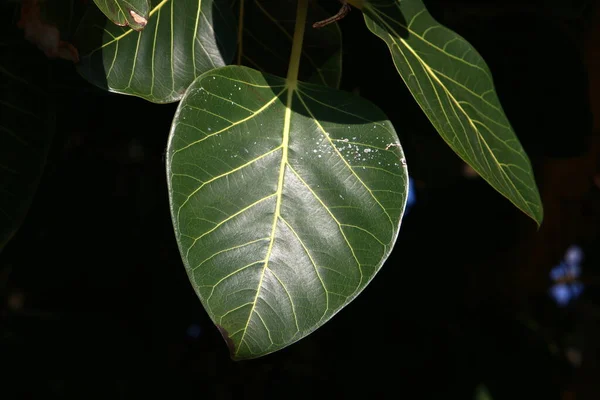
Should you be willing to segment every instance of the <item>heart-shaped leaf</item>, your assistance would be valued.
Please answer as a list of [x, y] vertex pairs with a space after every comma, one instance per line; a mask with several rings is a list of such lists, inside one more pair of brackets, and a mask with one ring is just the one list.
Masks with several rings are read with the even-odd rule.
[[135, 30], [140, 30], [144, 28], [148, 21], [150, 6], [148, 0], [94, 0], [99, 9], [114, 23], [119, 26], [129, 26]]
[[156, 103], [164, 103], [178, 101], [192, 81], [204, 72], [225, 65], [231, 61], [235, 52], [235, 21], [230, 9], [224, 0], [153, 0], [148, 23], [142, 31], [137, 32], [131, 28], [120, 27], [113, 24], [104, 17], [96, 7], [92, 7], [82, 21], [76, 36], [81, 61], [77, 70], [88, 80], [98, 86], [113, 92], [137, 96]]
[[496, 189], [539, 224], [543, 218], [543, 210], [530, 162], [504, 113], [493, 85], [492, 75], [483, 59], [469, 43], [459, 35], [437, 23], [428, 12], [421, 0], [351, 0], [350, 2], [362, 8], [368, 28], [387, 43], [398, 71], [420, 106], [443, 138], [456, 153]]
[[[238, 63], [271, 74], [282, 76], [286, 76], [295, 25], [296, 0], [267, 1], [263, 0], [237, 0], [237, 6], [233, 8], [238, 10], [243, 34], [238, 49]], [[341, 80], [342, 66], [342, 41], [341, 32], [337, 24], [333, 23], [319, 29], [312, 28], [312, 23], [325, 19], [330, 16], [316, 2], [312, 2], [308, 11], [307, 26], [303, 40], [302, 59], [300, 63], [299, 79], [305, 81], [338, 88]]]
[[226, 339], [234, 359], [253, 358], [281, 349], [307, 335], [322, 325], [360, 293], [378, 271], [389, 254], [396, 239], [407, 196], [407, 172], [396, 132], [383, 113], [370, 102], [348, 93], [318, 85], [293, 82], [244, 67], [231, 66], [208, 72], [195, 81], [180, 104], [174, 120], [167, 151], [167, 164], [171, 210], [178, 244], [190, 279], [205, 308]]
[[[47, 72], [47, 61], [44, 55], [24, 40], [22, 32], [16, 29], [16, 25], [9, 22], [11, 18], [2, 18], [2, 35], [3, 41], [0, 45], [0, 226], [0, 251], [20, 226], [28, 210], [42, 173], [53, 132], [53, 118], [48, 97], [45, 91]], [[2, 7], [3, 17], [12, 15]]]

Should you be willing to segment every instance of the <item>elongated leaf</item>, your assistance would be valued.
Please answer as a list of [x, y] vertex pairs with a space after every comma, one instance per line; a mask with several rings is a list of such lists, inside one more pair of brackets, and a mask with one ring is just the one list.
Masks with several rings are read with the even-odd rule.
[[[261, 0], [243, 0], [244, 4], [242, 19], [242, 29], [243, 33], [241, 47], [241, 64], [268, 73], [280, 76], [286, 76], [293, 36], [297, 0], [281, 0], [277, 1]], [[331, 24], [319, 29], [312, 28], [312, 23], [325, 19], [330, 16], [315, 2], [311, 2], [306, 25], [299, 79], [331, 87], [338, 88], [341, 80], [342, 66], [342, 38], [340, 29], [336, 23]], [[234, 9], [239, 12], [241, 0], [237, 0], [237, 5]]]
[[143, 30], [139, 32], [112, 24], [94, 7], [89, 10], [80, 25], [76, 37], [81, 60], [78, 70], [87, 80], [102, 88], [118, 93], [138, 96], [155, 103], [164, 103], [178, 101], [192, 81], [204, 72], [227, 64], [232, 60], [235, 50], [235, 23], [229, 7], [220, 0], [152, 0], [149, 22]]
[[372, 104], [356, 96], [322, 86], [301, 83], [288, 86], [284, 79], [243, 67], [232, 66], [208, 72], [195, 81], [179, 106], [173, 125], [167, 152], [167, 164], [172, 217], [180, 250], [191, 281], [205, 308], [226, 339], [234, 359], [253, 358], [278, 350], [304, 337], [322, 325], [363, 290], [385, 261], [395, 241], [407, 194], [407, 173], [397, 135], [384, 114]]
[[135, 30], [140, 30], [144, 28], [148, 21], [150, 6], [148, 0], [94, 0], [99, 9], [114, 23], [119, 26], [129, 26]]
[[453, 150], [496, 189], [539, 224], [543, 218], [543, 209], [529, 160], [504, 113], [494, 88], [491, 74], [483, 59], [467, 41], [452, 31], [442, 26], [433, 19], [420, 0], [376, 0], [356, 1], [350, 1], [361, 6], [369, 29], [388, 44], [395, 64], [404, 81], [421, 107], [440, 134]]
[[53, 131], [53, 119], [45, 90], [47, 71], [47, 61], [44, 55], [22, 38], [23, 33], [15, 29], [10, 29], [16, 26], [5, 21], [10, 19], [6, 8], [1, 8], [0, 13], [7, 12], [2, 17], [1, 31], [3, 40], [0, 46], [0, 228], [0, 251], [19, 228], [27, 212], [38, 185], [45, 162]]

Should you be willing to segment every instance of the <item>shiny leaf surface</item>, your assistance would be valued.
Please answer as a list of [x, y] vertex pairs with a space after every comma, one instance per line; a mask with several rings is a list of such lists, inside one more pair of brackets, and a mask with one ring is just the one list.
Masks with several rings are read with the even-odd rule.
[[137, 96], [156, 103], [165, 103], [179, 100], [187, 88], [195, 78], [208, 70], [226, 65], [232, 60], [235, 50], [235, 22], [229, 6], [222, 0], [153, 0], [148, 23], [142, 31], [138, 32], [128, 27], [119, 27], [107, 20], [96, 7], [91, 8], [81, 23], [76, 36], [81, 61], [77, 70], [89, 81], [102, 88], [119, 93]]
[[543, 218], [543, 209], [529, 159], [505, 115], [495, 91], [491, 73], [483, 59], [465, 39], [435, 21], [420, 0], [353, 0], [350, 2], [362, 8], [368, 28], [388, 44], [397, 70], [419, 104], [442, 137], [455, 152], [497, 190], [540, 225]]
[[231, 66], [208, 72], [195, 81], [180, 104], [173, 124], [167, 151], [167, 165], [171, 211], [178, 243], [190, 280], [205, 308], [227, 341], [234, 359], [258, 357], [285, 347], [314, 331], [358, 295], [375, 275], [389, 254], [396, 239], [407, 196], [407, 171], [396, 133], [384, 114], [373, 104], [352, 94], [314, 84], [294, 83], [244, 67]]

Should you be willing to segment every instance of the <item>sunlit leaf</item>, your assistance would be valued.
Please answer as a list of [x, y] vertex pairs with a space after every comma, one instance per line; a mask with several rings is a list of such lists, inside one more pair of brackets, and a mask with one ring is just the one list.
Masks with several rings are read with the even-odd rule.
[[148, 21], [150, 6], [148, 0], [94, 0], [99, 9], [115, 24], [121, 26], [129, 26], [135, 30], [140, 30], [144, 28]]
[[180, 99], [187, 88], [196, 77], [211, 69], [223, 66], [231, 61], [235, 52], [235, 22], [230, 9], [224, 0], [153, 0], [148, 23], [142, 31], [138, 32], [128, 27], [119, 27], [107, 20], [95, 6], [91, 8], [81, 23], [76, 36], [81, 62], [78, 67], [79, 72], [89, 81], [102, 88], [119, 93], [138, 96], [156, 103], [174, 102]]
[[314, 331], [359, 294], [378, 271], [389, 254], [396, 239], [406, 200], [408, 179], [402, 151], [393, 127], [382, 112], [370, 102], [348, 93], [318, 85], [294, 83], [244, 67], [231, 66], [208, 72], [195, 81], [180, 104], [174, 120], [167, 151], [167, 165], [171, 211], [178, 243], [190, 280], [208, 313], [227, 341], [234, 359], [253, 358], [281, 349]]
[[[24, 219], [36, 190], [45, 162], [53, 131], [53, 120], [48, 97], [45, 92], [47, 65], [44, 55], [24, 40], [21, 32], [11, 23], [3, 23], [11, 17], [6, 13], [0, 20], [3, 41], [0, 45], [0, 226], [0, 251], [16, 232]], [[6, 8], [1, 8], [0, 14], [6, 12]]]
[[362, 7], [368, 28], [387, 43], [390, 49], [395, 65], [406, 84], [421, 107], [440, 134], [453, 150], [496, 189], [539, 224], [543, 218], [543, 210], [530, 162], [504, 113], [494, 88], [492, 76], [483, 59], [465, 39], [435, 21], [420, 0], [354, 0], [350, 2]]
[[[294, 29], [297, 0], [281, 0], [277, 1], [261, 0], [243, 0], [242, 30], [243, 34], [238, 58], [242, 64], [264, 72], [284, 77], [286, 76], [290, 54]], [[342, 69], [342, 41], [341, 32], [337, 24], [333, 23], [319, 29], [312, 28], [312, 23], [330, 17], [316, 2], [311, 2], [307, 18], [302, 57], [298, 79], [336, 88], [340, 85]], [[239, 14], [240, 7], [242, 0], [237, 0], [234, 9]]]

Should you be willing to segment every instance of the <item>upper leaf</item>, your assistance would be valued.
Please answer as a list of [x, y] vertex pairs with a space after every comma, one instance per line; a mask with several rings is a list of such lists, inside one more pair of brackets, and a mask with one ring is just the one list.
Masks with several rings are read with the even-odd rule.
[[82, 21], [76, 35], [81, 61], [78, 67], [79, 72], [88, 80], [98, 86], [113, 92], [138, 96], [155, 103], [164, 103], [178, 101], [192, 81], [204, 72], [225, 65], [231, 61], [235, 52], [235, 23], [229, 7], [224, 0], [153, 0], [147, 26], [139, 33], [131, 28], [119, 27], [109, 22], [95, 7], [91, 8]]
[[543, 209], [530, 162], [505, 115], [495, 91], [491, 74], [483, 59], [465, 39], [435, 21], [420, 0], [372, 0], [354, 1], [363, 10], [368, 28], [388, 44], [396, 67], [414, 97], [440, 134], [453, 150], [496, 189], [539, 224], [543, 218]]
[[383, 113], [371, 103], [352, 94], [317, 85], [287, 82], [283, 79], [243, 67], [231, 66], [208, 72], [196, 80], [180, 104], [173, 124], [167, 151], [167, 167], [171, 210], [178, 243], [190, 279], [205, 308], [226, 339], [234, 359], [253, 358], [278, 350], [302, 338], [321, 326], [362, 291], [383, 264], [395, 242], [407, 195], [407, 172], [396, 132]]
[[[297, 0], [282, 0], [276, 1], [254, 0], [243, 0], [244, 5], [243, 12], [239, 14], [243, 34], [238, 51], [238, 58], [242, 64], [264, 72], [280, 76], [286, 76], [293, 36]], [[329, 16], [316, 2], [311, 2], [307, 20], [299, 74], [301, 80], [336, 88], [340, 85], [342, 70], [342, 36], [338, 25], [334, 23], [319, 29], [312, 29], [312, 24]], [[237, 5], [234, 9], [239, 11], [242, 0], [236, 0]]]
[[150, 6], [148, 0], [94, 0], [99, 9], [114, 23], [119, 26], [129, 26], [135, 30], [140, 30], [144, 28], [148, 22]]

